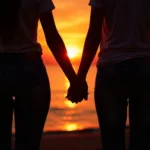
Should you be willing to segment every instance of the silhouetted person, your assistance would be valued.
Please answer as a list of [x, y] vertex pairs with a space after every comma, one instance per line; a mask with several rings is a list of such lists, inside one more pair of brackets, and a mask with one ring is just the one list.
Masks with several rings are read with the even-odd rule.
[[[127, 108], [127, 99], [129, 99], [130, 137], [130, 141], [129, 150], [150, 150], [150, 8], [150, 0], [90, 0], [91, 9], [90, 24], [86, 39], [82, 58], [78, 73], [78, 77], [85, 82], [87, 73], [100, 44], [100, 51], [98, 56], [96, 81], [95, 90], [95, 101], [101, 133], [102, 144], [103, 150], [125, 150], [125, 131]], [[78, 102], [84, 97], [82, 97], [75, 99], [73, 87], [70, 87], [68, 94], [71, 100]]]
[[40, 19], [45, 35], [47, 43], [57, 61], [70, 82], [70, 84], [76, 86], [77, 82], [78, 83], [76, 75], [74, 71], [68, 58], [66, 49], [62, 40], [56, 28], [53, 17], [52, 13], [52, 9], [54, 9], [54, 6], [51, 0], [12, 0], [8, 1], [2, 0], [0, 2], [0, 71], [0, 102], [1, 100], [0, 109], [0, 149], [7, 150], [11, 150], [11, 140], [12, 120], [13, 112], [14, 110], [15, 124], [15, 128], [16, 132], [15, 136], [16, 140], [16, 150], [39, 150], [40, 146], [40, 142], [47, 114], [49, 110], [50, 96], [50, 89], [49, 82], [46, 70], [41, 57], [42, 53], [41, 45], [37, 41], [37, 28], [39, 19]]

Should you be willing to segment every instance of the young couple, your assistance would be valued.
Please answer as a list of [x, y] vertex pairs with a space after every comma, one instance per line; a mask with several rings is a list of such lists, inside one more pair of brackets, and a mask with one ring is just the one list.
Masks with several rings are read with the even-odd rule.
[[130, 135], [129, 150], [150, 150], [150, 59], [150, 0], [90, 0], [91, 10], [89, 29], [85, 41], [81, 63], [77, 75], [75, 73], [69, 60], [65, 46], [56, 28], [52, 12], [54, 6], [51, 0], [10, 0], [9, 5], [5, 0], [1, 0], [0, 5], [0, 71], [0, 96], [1, 100], [0, 111], [0, 147], [4, 150], [11, 150], [11, 144], [12, 115], [14, 111], [15, 121], [15, 136], [16, 150], [39, 150], [44, 125], [49, 108], [50, 98], [50, 86], [45, 67], [41, 58], [42, 50], [40, 45], [37, 41], [37, 32], [38, 20], [40, 19], [45, 35], [47, 43], [55, 58], [70, 82], [70, 87], [68, 90], [67, 98], [73, 102], [80, 102], [88, 97], [88, 87], [86, 81], [86, 77], [87, 73], [99, 46], [101, 47], [99, 54], [97, 65], [97, 71], [95, 89], [95, 102], [98, 118], [100, 124], [101, 136], [103, 150], [125, 150], [125, 129], [127, 104], [127, 99], [129, 99]]

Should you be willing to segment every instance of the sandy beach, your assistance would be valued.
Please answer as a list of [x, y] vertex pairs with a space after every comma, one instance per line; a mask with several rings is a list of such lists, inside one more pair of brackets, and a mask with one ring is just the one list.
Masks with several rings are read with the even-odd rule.
[[[41, 143], [41, 149], [39, 150], [59, 150], [63, 149], [68, 150], [101, 150], [101, 143], [100, 136], [99, 132], [88, 131], [80, 132], [81, 131], [77, 132], [61, 133], [44, 133], [43, 136]], [[126, 129], [126, 147], [128, 143], [128, 129]], [[14, 138], [13, 140], [13, 148], [14, 146]], [[11, 149], [14, 150], [14, 149], [15, 148]]]

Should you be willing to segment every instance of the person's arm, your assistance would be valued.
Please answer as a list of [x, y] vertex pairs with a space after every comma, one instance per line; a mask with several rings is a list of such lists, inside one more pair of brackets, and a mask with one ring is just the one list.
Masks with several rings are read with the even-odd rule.
[[56, 60], [62, 69], [66, 76], [70, 82], [71, 84], [76, 82], [77, 77], [75, 72], [68, 57], [66, 48], [63, 41], [58, 32], [55, 24], [53, 16], [52, 11], [48, 11], [46, 12], [45, 12], [40, 15], [40, 19], [44, 32], [46, 38], [47, 44], [48, 45]]
[[101, 37], [102, 26], [104, 15], [103, 9], [101, 8], [92, 7], [91, 10], [90, 23], [88, 32], [86, 38], [83, 51], [81, 62], [78, 72], [77, 76], [83, 80], [85, 80], [89, 69], [92, 62], [96, 54], [98, 47], [100, 43]]

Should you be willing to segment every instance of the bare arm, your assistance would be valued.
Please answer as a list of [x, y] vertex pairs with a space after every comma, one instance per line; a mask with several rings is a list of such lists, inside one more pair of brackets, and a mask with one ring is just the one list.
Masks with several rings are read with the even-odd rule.
[[103, 9], [99, 8], [93, 8], [92, 6], [90, 20], [90, 24], [88, 32], [86, 38], [83, 51], [81, 62], [78, 72], [78, 76], [82, 79], [85, 80], [86, 78], [86, 74], [87, 76], [88, 71], [93, 60], [95, 55], [96, 55], [97, 50], [100, 43], [101, 37], [102, 24], [104, 15]]
[[76, 77], [75, 71], [74, 71], [70, 61], [67, 55], [66, 47], [65, 47], [64, 43], [57, 30], [56, 27], [54, 20], [53, 15], [51, 11], [47, 11], [49, 12], [42, 13], [40, 16], [40, 19], [45, 35], [47, 43], [55, 58], [58, 63], [62, 69], [69, 81], [72, 83], [77, 82], [75, 81]]

